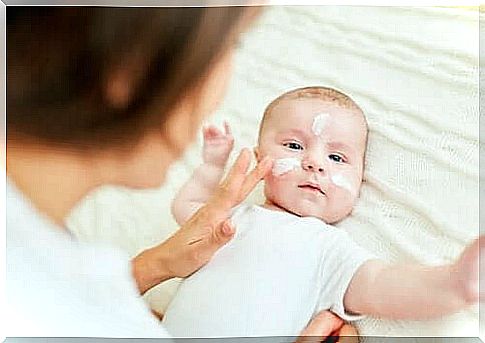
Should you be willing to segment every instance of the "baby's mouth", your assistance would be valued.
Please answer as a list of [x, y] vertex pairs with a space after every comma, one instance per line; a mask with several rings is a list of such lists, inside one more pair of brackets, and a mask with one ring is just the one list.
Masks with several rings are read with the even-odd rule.
[[320, 194], [325, 195], [325, 192], [321, 189], [320, 185], [319, 185], [315, 183], [310, 182], [306, 183], [303, 184], [299, 185], [298, 184], [298, 188], [300, 188], [310, 190], [315, 192], [319, 192]]

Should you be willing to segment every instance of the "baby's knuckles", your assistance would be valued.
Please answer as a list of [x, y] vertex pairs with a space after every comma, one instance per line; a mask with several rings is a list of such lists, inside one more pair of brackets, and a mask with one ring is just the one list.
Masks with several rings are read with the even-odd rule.
[[457, 265], [453, 265], [451, 269], [451, 286], [454, 292], [465, 304], [469, 305], [474, 303], [479, 300], [478, 297], [477, 287], [473, 286], [474, 282], [470, 279], [469, 275], [466, 275]]
[[[450, 266], [450, 271], [452, 286], [458, 296], [467, 304], [473, 304], [480, 300], [479, 293], [479, 245], [477, 241], [475, 241], [464, 250], [457, 262]], [[482, 241], [480, 245], [484, 245]], [[483, 246], [481, 248], [483, 251]]]

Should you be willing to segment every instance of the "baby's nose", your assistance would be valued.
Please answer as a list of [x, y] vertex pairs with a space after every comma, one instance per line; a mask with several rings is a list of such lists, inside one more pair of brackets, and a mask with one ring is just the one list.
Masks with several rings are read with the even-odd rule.
[[302, 161], [302, 166], [304, 170], [309, 171], [323, 173], [325, 170], [323, 163], [315, 160], [311, 160], [310, 159]]

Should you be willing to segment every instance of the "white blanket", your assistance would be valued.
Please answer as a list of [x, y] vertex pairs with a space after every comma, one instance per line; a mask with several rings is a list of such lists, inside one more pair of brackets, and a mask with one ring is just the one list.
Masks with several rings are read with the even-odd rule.
[[[236, 149], [254, 146], [259, 122], [265, 105], [282, 92], [301, 86], [320, 85], [335, 87], [352, 96], [365, 111], [370, 128], [365, 177], [360, 199], [352, 215], [339, 225], [361, 245], [388, 261], [439, 264], [453, 261], [472, 238], [478, 235], [479, 223], [479, 160], [478, 11], [466, 8], [319, 7], [296, 6], [292, 7], [270, 7], [252, 30], [244, 36], [236, 58], [234, 75], [226, 99], [211, 121], [219, 124], [226, 118], [232, 126], [236, 140]], [[170, 203], [176, 191], [200, 162], [201, 139], [171, 170], [166, 185], [160, 190], [136, 192], [108, 187], [97, 192], [79, 206], [69, 221], [70, 228], [82, 239], [109, 241], [134, 254], [146, 247], [158, 243], [177, 227], [170, 215]], [[362, 335], [411, 336], [426, 335], [433, 336], [478, 336], [478, 310], [474, 307], [439, 320], [416, 322], [367, 319], [357, 324]], [[178, 283], [174, 281], [158, 287], [146, 295], [152, 306], [163, 311]], [[247, 201], [252, 202], [261, 200], [261, 187]]]

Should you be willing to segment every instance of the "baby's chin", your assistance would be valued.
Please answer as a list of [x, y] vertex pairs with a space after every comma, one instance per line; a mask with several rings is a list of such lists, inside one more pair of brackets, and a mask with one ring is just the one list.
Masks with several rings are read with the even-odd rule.
[[347, 210], [348, 209], [342, 209], [338, 211], [326, 211], [324, 210], [301, 207], [299, 208], [286, 208], [286, 210], [297, 215], [301, 217], [313, 217], [321, 220], [327, 224], [334, 224], [339, 222], [349, 216], [351, 212], [351, 209]]

